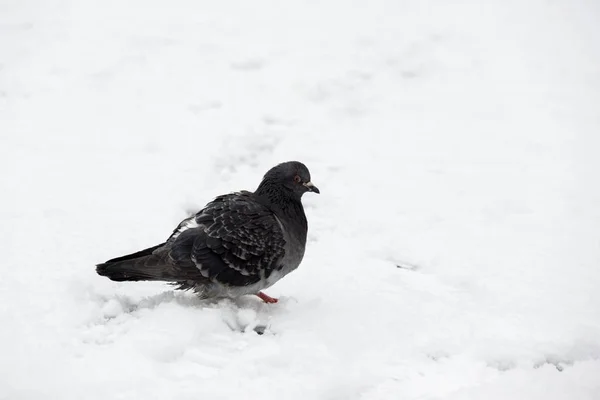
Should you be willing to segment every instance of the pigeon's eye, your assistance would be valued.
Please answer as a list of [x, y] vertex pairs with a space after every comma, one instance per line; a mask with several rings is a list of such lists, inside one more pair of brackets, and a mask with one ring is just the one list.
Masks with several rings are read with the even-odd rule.
[[295, 175], [294, 177], [294, 181], [297, 183], [300, 183], [301, 181], [301, 179], [299, 175]]

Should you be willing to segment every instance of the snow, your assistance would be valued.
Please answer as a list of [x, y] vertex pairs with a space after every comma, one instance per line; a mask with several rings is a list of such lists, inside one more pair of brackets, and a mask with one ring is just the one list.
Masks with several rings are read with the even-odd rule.
[[[8, 0], [0, 4], [0, 235], [3, 258], [0, 264], [0, 399], [232, 399], [600, 399], [600, 188], [597, 183], [600, 118], [600, 27], [597, 1], [355, 1], [127, 1]], [[266, 292], [281, 299], [278, 304], [263, 304], [257, 297], [206, 303], [159, 283], [116, 283], [95, 275], [94, 264], [164, 241], [181, 220], [219, 194], [256, 187], [267, 168], [293, 158], [305, 162], [322, 194], [304, 196], [309, 225], [307, 254], [301, 267]]]

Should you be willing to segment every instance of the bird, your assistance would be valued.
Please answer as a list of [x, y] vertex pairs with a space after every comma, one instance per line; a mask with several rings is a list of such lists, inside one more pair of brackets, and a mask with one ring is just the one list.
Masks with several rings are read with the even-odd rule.
[[197, 213], [181, 221], [164, 243], [130, 254], [115, 258], [96, 265], [96, 273], [115, 281], [163, 281], [175, 285], [176, 289], [193, 291], [202, 299], [237, 298], [246, 295], [255, 295], [267, 303], [275, 303], [279, 300], [262, 292], [298, 267], [304, 257], [308, 227], [308, 223], [301, 200], [302, 196], [308, 192], [319, 194], [320, 190], [312, 183], [309, 169], [300, 161], [289, 161], [277, 165], [266, 172], [262, 180], [254, 192], [244, 190], [218, 196]]

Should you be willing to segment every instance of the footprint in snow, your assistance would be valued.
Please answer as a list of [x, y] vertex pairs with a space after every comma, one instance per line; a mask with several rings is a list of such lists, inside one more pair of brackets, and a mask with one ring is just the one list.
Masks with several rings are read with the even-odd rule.
[[95, 321], [94, 325], [104, 325], [115, 322], [123, 323], [127, 315], [143, 319], [142, 310], [152, 310], [165, 303], [175, 303], [183, 307], [219, 309], [222, 320], [231, 330], [239, 332], [248, 332], [253, 331], [260, 335], [270, 332], [270, 320], [288, 301], [282, 297], [277, 305], [267, 304], [252, 296], [246, 296], [236, 299], [202, 300], [193, 295], [176, 293], [172, 291], [168, 291], [156, 295], [143, 298], [137, 301], [125, 296], [116, 295], [111, 297], [99, 297], [100, 307], [99, 314], [100, 320]]

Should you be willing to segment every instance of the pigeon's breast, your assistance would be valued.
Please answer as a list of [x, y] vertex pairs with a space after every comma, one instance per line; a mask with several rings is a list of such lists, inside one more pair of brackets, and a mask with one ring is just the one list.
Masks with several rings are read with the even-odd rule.
[[306, 243], [306, 230], [299, 229], [299, 227], [290, 226], [281, 221], [281, 219], [276, 216], [275, 217], [282, 230], [284, 239], [286, 243], [284, 256], [281, 261], [281, 265], [279, 269], [283, 276], [297, 268], [300, 264], [304, 256]]

